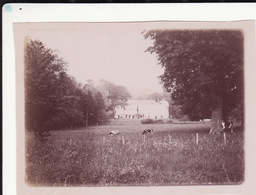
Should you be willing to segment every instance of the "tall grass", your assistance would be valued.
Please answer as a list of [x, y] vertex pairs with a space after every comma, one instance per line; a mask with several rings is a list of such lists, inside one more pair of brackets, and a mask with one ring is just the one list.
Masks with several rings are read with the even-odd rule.
[[225, 144], [222, 136], [211, 136], [205, 133], [199, 133], [199, 139], [197, 145], [195, 133], [169, 133], [170, 135], [163, 133], [148, 135], [145, 138], [141, 135], [135, 133], [131, 134], [109, 137], [105, 135], [84, 131], [79, 133], [68, 133], [58, 132], [50, 138], [47, 142], [43, 143], [34, 141], [32, 133], [27, 135], [26, 148], [26, 180], [30, 185], [47, 186], [105, 186], [128, 185], [177, 185], [232, 184], [239, 184], [243, 182], [244, 178], [244, 149], [243, 132], [237, 132], [227, 135], [227, 143]]

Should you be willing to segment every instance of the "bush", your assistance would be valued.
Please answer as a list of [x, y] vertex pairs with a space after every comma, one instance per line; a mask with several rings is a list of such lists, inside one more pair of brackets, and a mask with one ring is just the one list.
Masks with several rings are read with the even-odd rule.
[[169, 124], [173, 123], [173, 120], [169, 120], [167, 121], [165, 122]]
[[162, 120], [155, 120], [154, 123], [159, 124], [164, 124], [164, 121]]
[[147, 118], [149, 119], [143, 119], [141, 120], [141, 124], [153, 124], [155, 121], [153, 119]]
[[164, 121], [159, 119], [158, 120], [154, 120], [149, 118], [147, 119], [143, 119], [141, 120], [141, 124], [164, 124]]

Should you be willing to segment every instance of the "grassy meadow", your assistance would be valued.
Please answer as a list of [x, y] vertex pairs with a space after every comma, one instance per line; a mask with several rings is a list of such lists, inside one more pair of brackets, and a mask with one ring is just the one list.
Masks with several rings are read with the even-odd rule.
[[[79, 129], [60, 131], [52, 131], [48, 140], [44, 143], [36, 142], [32, 133], [27, 133], [26, 138], [26, 180], [28, 184], [35, 186], [151, 186], [174, 185], [197, 185], [220, 184], [239, 184], [243, 182], [244, 178], [244, 138], [243, 131], [237, 130], [233, 133], [226, 134], [226, 143], [224, 143], [223, 135], [217, 136], [210, 136], [208, 132], [210, 128], [210, 123], [165, 124], [141, 124], [139, 120], [113, 120], [109, 125], [95, 126]], [[142, 131], [148, 128], [153, 128], [154, 134], [143, 136]], [[113, 136], [108, 136], [109, 130], [119, 130], [121, 135]]]

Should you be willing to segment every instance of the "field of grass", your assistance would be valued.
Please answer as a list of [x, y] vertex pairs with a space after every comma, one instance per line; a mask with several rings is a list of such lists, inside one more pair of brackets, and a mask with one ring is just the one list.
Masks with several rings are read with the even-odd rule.
[[[142, 124], [138, 121], [118, 120], [114, 120], [109, 125], [88, 127], [75, 130], [56, 131], [52, 131], [51, 136], [45, 143], [37, 142], [31, 133], [27, 133], [26, 138], [26, 180], [29, 184], [37, 186], [148, 186], [171, 185], [197, 185], [220, 184], [239, 184], [243, 182], [244, 178], [244, 140], [243, 131], [235, 131], [234, 133], [226, 135], [226, 143], [224, 143], [223, 135], [217, 136], [210, 136], [208, 133], [210, 127], [210, 123], [168, 124]], [[144, 136], [140, 133], [147, 128], [154, 128], [154, 134]], [[120, 130], [120, 135], [109, 137], [108, 134], [110, 130]], [[198, 142], [196, 134], [198, 132]]]

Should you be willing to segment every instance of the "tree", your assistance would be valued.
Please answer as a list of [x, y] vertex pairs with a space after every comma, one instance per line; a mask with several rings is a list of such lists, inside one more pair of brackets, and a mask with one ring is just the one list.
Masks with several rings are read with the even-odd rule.
[[97, 124], [101, 123], [107, 119], [106, 112], [106, 104], [100, 92], [95, 87], [92, 81], [89, 79], [85, 85], [77, 82], [74, 77], [71, 76], [66, 73], [66, 63], [63, 59], [58, 57], [54, 51], [45, 47], [43, 43], [37, 40], [34, 41], [27, 38], [25, 45], [25, 121], [26, 129], [35, 132], [35, 134], [39, 139], [43, 138], [48, 134], [50, 130], [65, 128], [71, 128], [85, 125], [85, 126]]
[[[199, 113], [204, 116], [211, 112], [212, 124], [211, 133], [220, 132], [222, 119], [226, 120], [230, 111], [239, 105], [243, 108], [243, 36], [242, 32], [238, 30], [179, 30], [175, 31], [165, 30], [150, 30], [144, 34], [145, 39], [149, 38], [154, 41], [153, 46], [148, 48], [146, 51], [152, 53], [157, 53], [158, 61], [164, 69], [164, 73], [160, 77], [166, 90], [171, 93], [172, 100], [177, 104], [181, 105], [182, 110], [191, 117], [194, 113]], [[240, 112], [244, 113], [242, 108]]]
[[99, 83], [96, 88], [97, 90], [101, 95], [103, 99], [106, 111], [109, 110], [109, 109], [111, 105], [111, 99], [109, 98], [109, 94], [106, 88], [103, 80], [100, 82]]
[[158, 102], [164, 99], [163, 95], [157, 92], [155, 92], [148, 96], [148, 99], [155, 100], [157, 102]]
[[108, 118], [106, 110], [107, 110], [107, 105], [109, 101], [107, 99], [105, 91], [100, 88], [96, 88], [92, 80], [87, 80], [82, 89], [83, 93], [82, 105], [84, 113], [84, 117], [86, 122], [86, 126], [91, 125], [96, 125], [101, 124], [107, 121]]
[[95, 103], [93, 112], [94, 120], [94, 124], [98, 125], [99, 124], [103, 123], [107, 119], [106, 108], [104, 100], [101, 93], [99, 92], [96, 93], [94, 98], [96, 103]]
[[113, 113], [114, 116], [115, 114], [115, 108], [118, 106], [125, 107], [127, 104], [128, 99], [132, 97], [126, 88], [126, 87], [120, 85], [116, 85], [110, 82], [103, 80], [99, 81], [101, 82], [108, 94], [108, 99], [112, 100], [110, 105], [107, 109], [107, 110], [111, 110]]
[[34, 41], [26, 38], [25, 45], [25, 121], [26, 129], [33, 131], [40, 136], [44, 134], [48, 131], [47, 124], [51, 119], [58, 111], [58, 104], [62, 96], [62, 78], [66, 76], [65, 71], [66, 63], [62, 59], [57, 56], [53, 50], [46, 48], [43, 43], [37, 40]]
[[93, 115], [93, 111], [95, 103], [93, 96], [90, 90], [86, 92], [83, 91], [83, 93], [81, 101], [83, 112], [84, 120], [85, 122], [85, 126], [88, 126], [89, 125]]
[[59, 88], [61, 88], [61, 98], [59, 99], [58, 106], [58, 113], [53, 117], [52, 118], [49, 124], [49, 128], [51, 129], [70, 128], [81, 126], [85, 124], [84, 118], [83, 117], [83, 113], [81, 105], [82, 93], [82, 88], [79, 83], [78, 84], [74, 77], [71, 77], [66, 74], [62, 77], [61, 81], [61, 85], [59, 85]]

